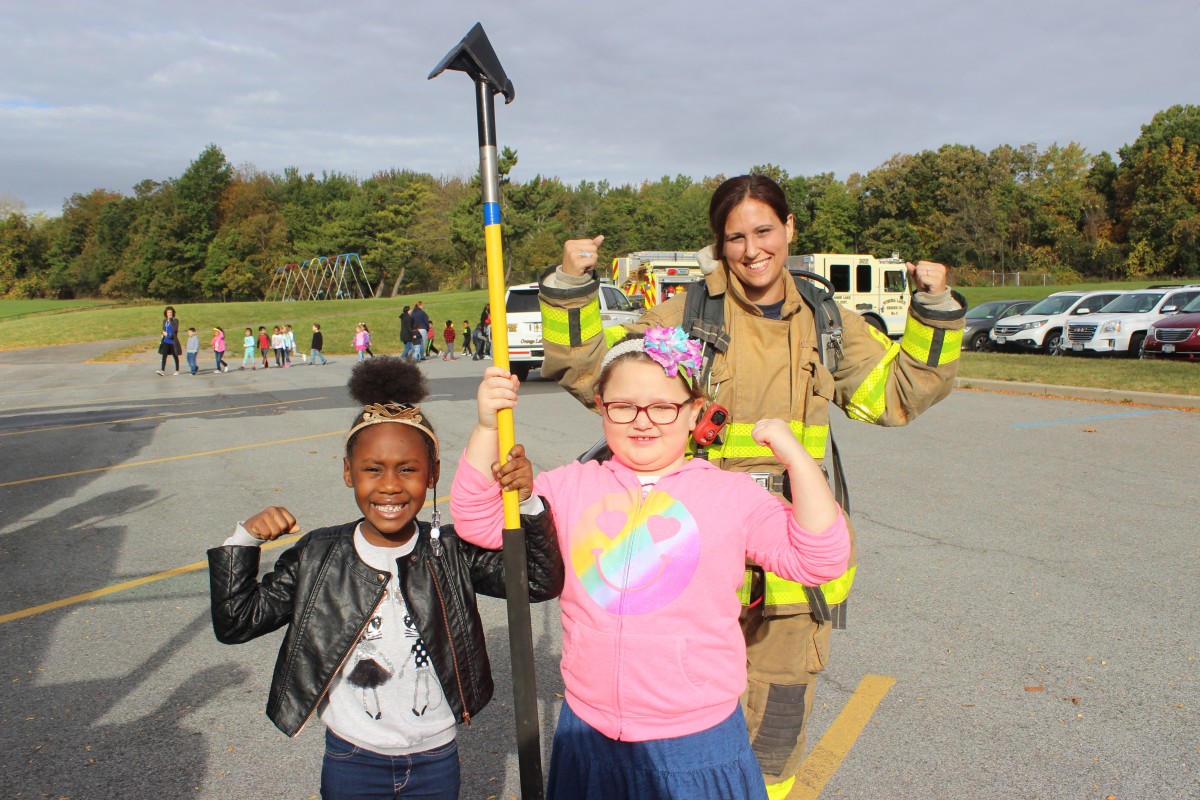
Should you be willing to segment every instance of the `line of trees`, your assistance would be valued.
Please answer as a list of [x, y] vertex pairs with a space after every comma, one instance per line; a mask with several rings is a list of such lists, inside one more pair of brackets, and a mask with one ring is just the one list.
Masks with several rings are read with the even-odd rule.
[[[60, 217], [28, 216], [16, 207], [0, 208], [0, 296], [201, 299], [261, 299], [277, 266], [321, 255], [360, 253], [376, 296], [442, 288], [476, 288], [484, 284], [485, 264], [479, 181], [392, 170], [361, 180], [335, 173], [301, 175], [294, 168], [277, 175], [230, 165], [217, 145], [209, 145], [178, 179], [139, 182], [131, 197], [102, 188], [68, 198]], [[959, 144], [895, 157], [866, 173], [839, 180], [831, 174], [792, 177], [779, 165], [755, 166], [784, 186], [797, 220], [793, 252], [868, 252], [937, 260], [965, 269], [1050, 272], [1063, 282], [1087, 278], [1200, 278], [1200, 106], [1176, 106], [1156, 114], [1133, 143], [1111, 154], [1090, 155], [1078, 144], [994, 148], [990, 153]], [[528, 280], [558, 259], [564, 238], [604, 233], [609, 252], [696, 249], [708, 242], [707, 203], [723, 175], [694, 180], [684, 175], [636, 185], [583, 182], [573, 186], [540, 175], [522, 183], [509, 179], [518, 154], [507, 147], [500, 158], [506, 258], [512, 280]]]

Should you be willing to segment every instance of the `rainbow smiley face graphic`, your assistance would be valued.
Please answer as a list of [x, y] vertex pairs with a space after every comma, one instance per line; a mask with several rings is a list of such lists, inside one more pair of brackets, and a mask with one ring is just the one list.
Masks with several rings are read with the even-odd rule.
[[571, 537], [569, 557], [571, 566], [589, 597], [610, 613], [621, 615], [645, 614], [659, 610], [679, 596], [691, 581], [700, 558], [700, 541], [697, 523], [683, 504], [664, 492], [654, 491], [639, 504], [634, 494], [616, 493], [607, 495], [583, 513]]

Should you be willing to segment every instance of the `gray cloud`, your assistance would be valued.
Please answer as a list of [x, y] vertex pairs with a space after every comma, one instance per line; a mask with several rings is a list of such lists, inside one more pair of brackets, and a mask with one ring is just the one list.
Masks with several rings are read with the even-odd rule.
[[1133, 7], [1123, 0], [1019, 0], [1003, 3], [853, 0], [838, 3], [701, 0], [657, 3], [616, 0], [603, 4], [459, 2], [227, 2], [183, 5], [124, 0], [102, 3], [53, 1], [8, 7], [0, 45], [0, 191], [55, 214], [68, 195], [101, 187], [127, 192], [140, 180], [177, 177], [210, 141], [220, 146], [231, 162], [278, 173], [292, 165], [304, 172], [338, 171], [364, 177], [391, 167], [466, 176], [477, 164], [471, 81], [454, 72], [426, 82], [428, 71], [476, 21], [482, 21], [517, 90], [517, 101], [496, 112], [500, 142], [520, 150], [519, 178], [554, 174], [565, 180], [637, 181], [671, 175], [734, 174], [768, 161], [797, 174], [864, 172], [898, 152], [914, 152], [952, 142], [989, 149], [997, 145], [1077, 141], [1094, 153], [1131, 142], [1156, 111], [1194, 100], [1196, 3], [1148, 0]]

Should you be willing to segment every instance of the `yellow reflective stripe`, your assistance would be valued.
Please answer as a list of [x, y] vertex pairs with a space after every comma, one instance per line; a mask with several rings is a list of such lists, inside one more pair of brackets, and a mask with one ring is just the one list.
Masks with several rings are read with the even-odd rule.
[[884, 333], [871, 325], [866, 325], [868, 332], [880, 343], [885, 347], [890, 348], [894, 342]]
[[941, 329], [926, 325], [910, 315], [907, 320], [901, 343], [903, 350], [915, 359], [930, 366], [940, 366], [958, 359], [961, 353], [962, 331]]
[[543, 339], [547, 343], [569, 347], [571, 346], [570, 334], [569, 311], [551, 306], [544, 303], [540, 303]]
[[962, 329], [954, 330], [944, 329], [944, 336], [941, 351], [937, 366], [943, 365], [959, 359], [961, 355], [963, 331]]
[[[784, 579], [770, 572], [765, 572], [765, 585], [764, 604], [769, 605], [784, 605], [807, 604], [807, 598], [802, 584]], [[824, 584], [819, 587], [828, 605], [835, 605], [842, 602], [848, 597], [856, 572], [856, 566], [850, 566], [847, 571], [837, 578]], [[753, 574], [752, 570], [746, 569], [744, 582], [737, 592], [739, 601], [743, 605], [748, 605], [750, 601], [750, 587]]]
[[748, 605], [750, 601], [750, 588], [753, 576], [753, 570], [746, 568], [743, 583], [737, 593], [739, 601], [741, 605]]
[[881, 360], [876, 365], [860, 385], [848, 402], [844, 410], [850, 418], [874, 424], [879, 419], [886, 407], [886, 385], [891, 366], [901, 351], [901, 345], [892, 344]]
[[[774, 456], [771, 449], [756, 443], [751, 435], [754, 425], [747, 423], [728, 423], [722, 435], [722, 443], [707, 448], [711, 458], [749, 458]], [[814, 459], [820, 460], [824, 458], [829, 429], [827, 425], [806, 425], [800, 421], [793, 420], [788, 422], [792, 433]]]
[[828, 439], [829, 429], [827, 425], [805, 425], [792, 421], [790, 425], [794, 431], [797, 424], [801, 425], [802, 430], [797, 436], [808, 453], [815, 459], [821, 462], [824, 458]]
[[831, 581], [821, 585], [821, 590], [825, 597], [827, 604], [831, 606], [842, 602], [848, 597], [856, 572], [856, 566], [850, 566], [843, 575]]
[[620, 341], [628, 335], [628, 331], [623, 326], [617, 325], [606, 327], [603, 331], [605, 338], [606, 346], [610, 348], [615, 344]]
[[598, 296], [579, 310], [579, 333], [581, 343], [601, 334], [603, 328], [599, 300]]
[[[766, 572], [764, 601], [765, 605], [787, 605], [808, 603], [803, 584], [784, 579], [770, 572]], [[854, 577], [856, 567], [852, 566], [839, 577], [819, 587], [825, 597], [827, 604], [832, 605], [842, 602], [848, 596]]]

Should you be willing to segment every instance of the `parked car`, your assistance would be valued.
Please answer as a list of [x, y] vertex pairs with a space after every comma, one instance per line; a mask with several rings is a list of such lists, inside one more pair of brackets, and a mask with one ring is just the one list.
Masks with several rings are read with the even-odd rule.
[[1033, 300], [1000, 300], [986, 302], [969, 309], [966, 314], [962, 342], [964, 348], [978, 352], [993, 350], [993, 344], [988, 334], [998, 321], [1020, 314], [1037, 302]]
[[1004, 320], [992, 328], [990, 338], [997, 346], [1007, 349], [1044, 352], [1051, 355], [1062, 355], [1068, 320], [1094, 312], [1124, 293], [1118, 290], [1068, 291], [1054, 293], [1033, 305], [1022, 314]]
[[[524, 382], [532, 370], [540, 367], [544, 357], [542, 322], [537, 282], [509, 287], [507, 291], [505, 304], [508, 331], [507, 336], [511, 372]], [[611, 285], [601, 283], [597, 297], [601, 327], [636, 322], [641, 313], [621, 290]]]
[[1200, 284], [1178, 289], [1142, 289], [1128, 292], [1102, 308], [1087, 319], [1071, 322], [1068, 327], [1069, 353], [1121, 354], [1131, 357], [1139, 357], [1148, 330], [1153, 323], [1175, 313], [1200, 295]]
[[1142, 357], [1151, 359], [1200, 360], [1200, 297], [1190, 302], [1177, 313], [1152, 324], [1142, 345]]

